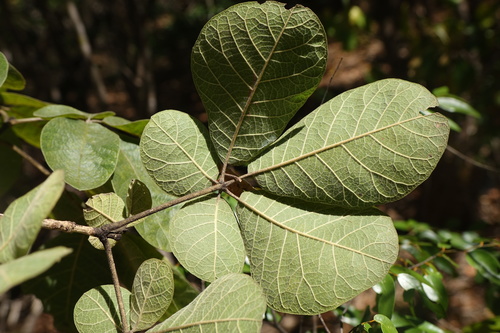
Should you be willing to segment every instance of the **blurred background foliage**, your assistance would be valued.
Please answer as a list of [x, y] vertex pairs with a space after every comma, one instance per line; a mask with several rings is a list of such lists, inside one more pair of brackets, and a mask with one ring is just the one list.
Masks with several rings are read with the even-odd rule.
[[[433, 227], [460, 232], [474, 231], [486, 237], [496, 238], [500, 236], [500, 0], [311, 0], [287, 2], [290, 6], [298, 3], [312, 8], [323, 23], [329, 39], [329, 66], [320, 87], [299, 113], [297, 118], [310, 112], [324, 101], [348, 89], [383, 78], [393, 77], [417, 82], [444, 95], [448, 93], [458, 96], [473, 106], [481, 116], [477, 117], [445, 112], [462, 129], [451, 133], [448, 150], [431, 178], [406, 198], [382, 208], [395, 219], [424, 221]], [[148, 118], [158, 110], [175, 109], [187, 112], [203, 121], [207, 119], [191, 78], [190, 67], [191, 49], [201, 29], [210, 17], [239, 1], [219, 0], [124, 0], [109, 1], [88, 0], [0, 0], [0, 50], [26, 78], [27, 87], [23, 93], [47, 102], [69, 105], [87, 112], [115, 111], [117, 115], [131, 120]], [[33, 171], [31, 176], [15, 180], [12, 193], [2, 199], [1, 209], [11, 200], [33, 187], [30, 182], [39, 175]], [[485, 291], [484, 287], [470, 295], [480, 297], [468, 309], [480, 308]], [[8, 158], [12, 152], [2, 152], [2, 158]], [[473, 273], [464, 272], [465, 276], [473, 279]], [[465, 284], [465, 288], [473, 287], [473, 281]], [[468, 323], [484, 319], [477, 316]]]

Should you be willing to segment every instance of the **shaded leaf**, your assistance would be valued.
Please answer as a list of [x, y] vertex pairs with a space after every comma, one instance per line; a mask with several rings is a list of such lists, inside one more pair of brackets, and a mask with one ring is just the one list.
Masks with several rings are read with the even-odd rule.
[[438, 113], [427, 116], [421, 115], [420, 111], [437, 104], [436, 98], [420, 85], [396, 79], [387, 79], [345, 92], [320, 107], [293, 126], [263, 155], [249, 165], [249, 172], [256, 174], [256, 179], [260, 186], [273, 194], [346, 207], [364, 207], [396, 200], [406, 195], [427, 178], [435, 167], [446, 147], [449, 130], [447, 119]]
[[23, 196], [17, 199], [8, 206], [3, 216], [0, 217], [0, 263], [4, 263], [27, 254], [41, 228], [43, 219], [47, 217], [52, 210], [60, 196], [64, 188], [64, 174], [61, 170], [57, 170], [52, 174], [41, 184]]
[[[75, 325], [80, 333], [93, 333], [98, 332], [109, 333], [114, 332], [118, 333], [122, 332], [122, 326], [115, 291], [113, 285], [102, 285], [85, 292], [75, 305], [74, 314]], [[124, 288], [121, 289], [125, 311], [128, 317], [130, 307], [129, 302], [130, 296], [130, 292]]]
[[4, 54], [0, 51], [0, 88], [6, 89], [19, 90], [24, 89], [26, 83], [24, 78], [21, 74], [15, 67], [10, 64]]
[[230, 152], [229, 164], [240, 164], [248, 162], [280, 135], [289, 121], [316, 88], [322, 78], [326, 65], [327, 52], [326, 37], [322, 24], [314, 13], [309, 9], [299, 5], [289, 9], [277, 2], [247, 2], [231, 7], [212, 18], [203, 28], [193, 48], [191, 64], [194, 82], [208, 114], [210, 134], [220, 159], [225, 161], [226, 155]]
[[170, 234], [172, 242], [172, 251], [181, 264], [190, 272], [202, 280], [211, 282], [227, 273], [241, 273], [245, 257], [245, 250], [238, 225], [231, 208], [223, 198], [210, 196], [186, 205], [180, 209], [170, 222]]
[[132, 135], [140, 137], [145, 127], [149, 121], [148, 119], [134, 121], [130, 121], [120, 117], [110, 116], [103, 119], [103, 123], [111, 127], [115, 128]]
[[54, 118], [47, 123], [43, 129], [41, 135], [41, 148], [48, 165], [53, 169], [63, 169], [66, 174], [66, 182], [77, 189], [82, 190], [88, 190], [96, 188], [104, 184], [114, 172], [118, 157], [120, 140], [117, 135], [100, 125], [95, 123], [78, 120], [63, 118]]
[[394, 310], [395, 300], [395, 282], [391, 275], [387, 274], [381, 282], [373, 287], [373, 290], [377, 293], [376, 300], [376, 310], [377, 312], [390, 318]]
[[179, 270], [179, 266], [175, 267], [176, 266], [172, 267], [174, 279], [174, 297], [169, 307], [166, 312], [162, 318], [165, 319], [169, 317], [189, 304], [199, 295], [199, 291], [193, 287], [183, 274]]
[[131, 327], [133, 331], [148, 329], [155, 324], [166, 311], [169, 306], [173, 296], [174, 286], [173, 274], [169, 264], [161, 260], [155, 259], [149, 259], [142, 264], [137, 272], [134, 280], [130, 303], [130, 307], [131, 311], [130, 316]]
[[142, 161], [149, 174], [162, 189], [172, 195], [181, 196], [207, 187], [213, 184], [217, 178], [218, 170], [216, 162], [213, 158], [206, 128], [196, 119], [186, 114], [178, 111], [169, 110], [160, 112], [152, 116], [150, 121], [144, 130], [140, 145]]
[[8, 74], [9, 64], [7, 59], [3, 53], [1, 51], [0, 54], [0, 87], [2, 87], [6, 79]]
[[377, 314], [374, 316], [374, 320], [379, 323], [380, 323], [381, 327], [383, 333], [396, 333], [398, 332], [395, 327], [394, 325], [389, 318], [381, 314]]
[[35, 108], [37, 109], [48, 105], [48, 103], [34, 98], [32, 97], [21, 94], [9, 92], [0, 92], [0, 104], [12, 106], [23, 106]]
[[478, 270], [478, 273], [486, 278], [492, 282], [500, 285], [500, 263], [496, 257], [491, 253], [482, 249], [477, 249], [467, 253], [466, 258], [469, 264]]
[[262, 319], [265, 309], [265, 300], [261, 289], [252, 278], [246, 275], [231, 273], [216, 280], [211, 284], [191, 303], [157, 326], [147, 331], [148, 333], [159, 332], [243, 332], [247, 333], [252, 332], [260, 332], [262, 323]]
[[48, 269], [62, 258], [72, 252], [72, 250], [64, 247], [58, 247], [50, 249], [38, 251], [34, 253], [27, 255], [4, 264], [0, 265], [0, 293], [4, 293], [9, 289], [17, 285], [42, 273]]
[[[152, 199], [151, 194], [149, 190], [145, 184], [139, 180], [133, 179], [130, 184], [126, 200], [126, 204], [127, 210], [128, 215], [134, 215], [149, 209], [152, 207]], [[143, 219], [141, 219], [129, 224], [129, 228], [143, 221]]]
[[72, 253], [63, 258], [60, 262], [51, 267], [48, 271], [37, 277], [23, 284], [23, 291], [26, 293], [32, 293], [43, 302], [44, 312], [50, 313], [53, 316], [55, 325], [59, 331], [67, 333], [76, 332], [73, 316], [73, 312], [75, 304], [82, 294], [90, 289], [103, 284], [107, 284], [112, 282], [108, 264], [103, 252], [95, 249], [88, 243], [86, 236], [75, 234], [62, 234], [45, 244], [47, 248], [52, 248], [60, 246], [64, 246], [73, 249]]
[[460, 98], [456, 96], [443, 96], [438, 98], [439, 108], [445, 111], [452, 113], [459, 113], [471, 116], [479, 119], [481, 118], [481, 114], [465, 101]]
[[237, 209], [237, 213], [251, 267], [252, 276], [263, 288], [268, 300], [268, 305], [278, 311], [297, 314], [317, 314], [332, 310], [382, 280], [397, 257], [398, 251], [398, 238], [390, 218], [375, 209], [354, 211], [318, 205], [302, 205], [297, 202], [287, 201], [280, 202], [267, 196], [245, 192], [241, 197], [242, 201]]

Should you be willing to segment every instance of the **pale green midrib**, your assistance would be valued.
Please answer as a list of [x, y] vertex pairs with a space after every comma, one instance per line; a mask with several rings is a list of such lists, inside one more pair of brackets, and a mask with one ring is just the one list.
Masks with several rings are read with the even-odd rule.
[[294, 13], [294, 8], [292, 8], [284, 24], [282, 29], [279, 34], [271, 51], [270, 52], [268, 57], [265, 61], [264, 65], [259, 74], [255, 82], [251, 88], [251, 92], [244, 106], [236, 127], [227, 152], [226, 157], [224, 161], [221, 173], [219, 180], [223, 181], [225, 176], [225, 172], [228, 164], [231, 157], [232, 151], [244, 120], [246, 116], [258, 87], [261, 81], [266, 69], [269, 65], [270, 61], [274, 54], [277, 46], [286, 28], [291, 17]]
[[[438, 114], [431, 114], [433, 115], [419, 116], [415, 117], [379, 128], [361, 134], [326, 146], [315, 150], [305, 154], [291, 159], [268, 167], [248, 173], [244, 175], [240, 176], [240, 179], [258, 175], [267, 172], [295, 163], [312, 156], [319, 154], [323, 152], [346, 144], [361, 138], [372, 135], [387, 129], [398, 126], [411, 121], [419, 119], [423, 119], [428, 118], [432, 116], [436, 116]], [[424, 137], [430, 137], [429, 135]]]
[[[184, 154], [195, 166], [203, 175], [205, 177], [214, 184], [217, 182], [209, 176], [205, 171], [196, 161], [185, 149], [164, 130], [156, 120], [157, 119], [151, 119], [160, 130], [173, 142], [174, 142], [177, 147], [181, 149], [181, 150]], [[149, 138], [154, 141], [151, 137]]]
[[247, 318], [243, 317], [241, 318], [236, 318], [218, 319], [199, 321], [187, 324], [179, 325], [174, 327], [170, 327], [164, 330], [156, 331], [153, 332], [157, 333], [161, 333], [174, 331], [189, 328], [195, 326], [212, 324], [229, 322], [238, 321], [254, 322], [261, 323], [261, 319]]
[[261, 217], [269, 222], [274, 224], [279, 227], [290, 232], [313, 240], [317, 241], [339, 248], [359, 254], [359, 255], [367, 257], [383, 263], [392, 264], [392, 262], [374, 256], [354, 249], [349, 247], [314, 236], [308, 234], [289, 227], [283, 224], [268, 216], [264, 213], [237, 197], [233, 195], [232, 197], [236, 199], [248, 209]]

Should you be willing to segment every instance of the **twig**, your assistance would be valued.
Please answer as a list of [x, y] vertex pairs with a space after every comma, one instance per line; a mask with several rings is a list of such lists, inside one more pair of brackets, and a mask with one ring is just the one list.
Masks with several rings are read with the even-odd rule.
[[497, 173], [500, 173], [500, 170], [495, 168], [479, 162], [468, 156], [467, 156], [456, 149], [448, 145], [446, 149], [451, 153], [471, 164], [477, 167], [490, 171]]
[[68, 233], [77, 233], [84, 234], [90, 236], [97, 236], [97, 233], [95, 232], [95, 228], [88, 226], [80, 225], [74, 222], [70, 221], [65, 221], [50, 219], [45, 219], [42, 223], [42, 228], [52, 230], [57, 230], [62, 231]]
[[321, 104], [324, 104], [324, 102], [326, 98], [328, 91], [331, 85], [333, 79], [335, 75], [338, 71], [343, 60], [343, 58], [340, 58], [340, 60], [337, 66], [329, 80], [328, 84], [322, 99]]
[[328, 327], [321, 314], [318, 314], [318, 316], [320, 320], [321, 321], [324, 328], [327, 333], [331, 333], [331, 332]]
[[12, 145], [11, 147], [13, 151], [14, 151], [19, 154], [19, 155], [25, 159], [46, 176], [48, 176], [52, 173], [48, 170], [42, 165], [37, 161], [25, 152], [20, 148], [15, 145]]
[[122, 332], [126, 333], [130, 332], [127, 319], [124, 305], [123, 301], [123, 297], [121, 292], [119, 280], [114, 261], [111, 248], [109, 241], [107, 237], [100, 237], [100, 240], [104, 246], [111, 273], [116, 296], [122, 324]]

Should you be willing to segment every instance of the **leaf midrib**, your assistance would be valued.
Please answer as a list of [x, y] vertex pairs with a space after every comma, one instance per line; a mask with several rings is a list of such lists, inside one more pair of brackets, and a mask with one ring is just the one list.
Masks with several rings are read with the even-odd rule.
[[261, 70], [254, 84], [252, 85], [250, 94], [248, 97], [237, 124], [226, 155], [220, 175], [219, 181], [223, 181], [225, 177], [226, 169], [230, 159], [233, 149], [242, 126], [245, 118], [246, 118], [256, 92], [264, 74], [272, 58], [275, 53], [276, 48], [280, 41], [283, 34], [286, 29], [290, 19], [294, 12], [295, 7], [289, 10], [289, 14], [279, 34], [274, 43], [273, 47], [264, 63], [264, 65]]

